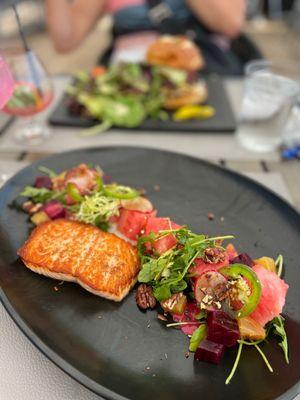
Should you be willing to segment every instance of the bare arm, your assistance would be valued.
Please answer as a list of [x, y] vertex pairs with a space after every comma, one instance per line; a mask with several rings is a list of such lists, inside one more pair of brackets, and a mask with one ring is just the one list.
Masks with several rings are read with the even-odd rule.
[[61, 52], [67, 52], [72, 50], [80, 44], [96, 24], [101, 15], [102, 15], [106, 0], [45, 0], [45, 6], [46, 20], [49, 32], [56, 49]]
[[238, 35], [242, 27], [244, 21], [246, 4], [245, 0], [186, 0], [186, 2], [198, 19], [206, 26], [213, 31], [219, 33], [223, 34], [229, 38], [233, 38]]

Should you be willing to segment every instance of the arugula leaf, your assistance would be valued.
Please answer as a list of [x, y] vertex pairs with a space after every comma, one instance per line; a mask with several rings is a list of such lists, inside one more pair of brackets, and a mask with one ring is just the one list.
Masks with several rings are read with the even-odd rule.
[[285, 358], [287, 364], [289, 364], [288, 348], [288, 344], [287, 335], [284, 326], [284, 318], [280, 315], [276, 317], [271, 321], [271, 322], [274, 329], [273, 331], [276, 335], [280, 337], [281, 341], [277, 344], [282, 348]]
[[189, 351], [194, 352], [196, 351], [198, 347], [201, 342], [205, 338], [207, 329], [205, 324], [202, 324], [194, 331], [190, 340], [189, 349]]
[[169, 286], [165, 285], [163, 285], [155, 287], [153, 293], [156, 299], [160, 302], [165, 300], [171, 297], [172, 294], [170, 289]]
[[139, 282], [146, 283], [150, 282], [155, 279], [156, 276], [161, 273], [164, 267], [165, 267], [165, 263], [163, 259], [159, 260], [151, 260], [144, 264], [142, 269], [139, 274], [138, 277]]
[[62, 191], [58, 191], [50, 190], [46, 188], [37, 188], [30, 186], [26, 186], [22, 192], [21, 191], [20, 196], [28, 197], [29, 198], [35, 203], [44, 203], [48, 201], [56, 199], [57, 200], [63, 202], [65, 201], [65, 196], [66, 192], [64, 190]]

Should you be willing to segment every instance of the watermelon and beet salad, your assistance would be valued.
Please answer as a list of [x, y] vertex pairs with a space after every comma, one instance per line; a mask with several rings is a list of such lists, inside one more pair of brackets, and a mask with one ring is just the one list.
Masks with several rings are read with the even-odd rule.
[[[140, 283], [141, 293], [137, 292], [136, 298], [138, 306], [144, 310], [150, 308], [159, 307], [159, 319], [167, 322], [166, 327], [173, 327], [181, 330], [190, 340], [189, 351], [194, 353], [194, 360], [219, 363], [228, 347], [238, 346], [238, 360], [243, 345], [253, 346], [262, 354], [259, 344], [265, 341], [268, 335], [274, 333], [280, 341], [286, 360], [288, 360], [287, 338], [284, 328], [284, 320], [281, 315], [285, 302], [288, 286], [281, 277], [283, 261], [281, 254], [276, 260], [269, 257], [254, 259], [245, 252], [238, 253], [231, 242], [225, 246], [223, 241], [234, 238], [230, 236], [211, 237], [201, 234], [195, 234], [185, 226], [180, 226], [168, 218], [164, 218], [149, 216], [144, 229], [138, 240], [138, 249], [141, 262], [141, 269], [137, 279]], [[142, 300], [146, 292], [151, 304], [149, 308]], [[229, 383], [237, 365], [236, 361], [234, 369], [225, 383]]]

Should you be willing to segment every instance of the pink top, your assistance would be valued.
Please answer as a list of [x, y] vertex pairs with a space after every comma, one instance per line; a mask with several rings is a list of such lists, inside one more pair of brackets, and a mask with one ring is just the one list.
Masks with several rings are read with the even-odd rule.
[[112, 14], [123, 8], [133, 6], [139, 5], [143, 5], [144, 4], [144, 0], [108, 0], [106, 4], [106, 10], [108, 13], [112, 13]]

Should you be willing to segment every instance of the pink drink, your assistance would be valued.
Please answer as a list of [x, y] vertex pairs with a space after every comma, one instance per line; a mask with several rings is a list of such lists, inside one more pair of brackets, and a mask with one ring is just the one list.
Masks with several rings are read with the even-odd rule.
[[9, 69], [3, 58], [0, 55], [0, 110], [5, 105], [10, 98], [13, 92], [14, 88], [14, 81]]
[[[14, 85], [13, 96], [9, 102], [4, 106], [3, 111], [8, 114], [21, 117], [27, 117], [32, 116], [38, 113], [43, 111], [51, 103], [53, 96], [52, 91], [48, 90], [42, 93], [38, 91], [36, 87], [29, 83], [24, 82], [20, 82]], [[28, 104], [24, 103], [24, 104], [19, 105], [14, 104], [14, 99], [16, 95], [17, 90], [21, 88], [24, 91], [30, 96], [32, 101]]]

